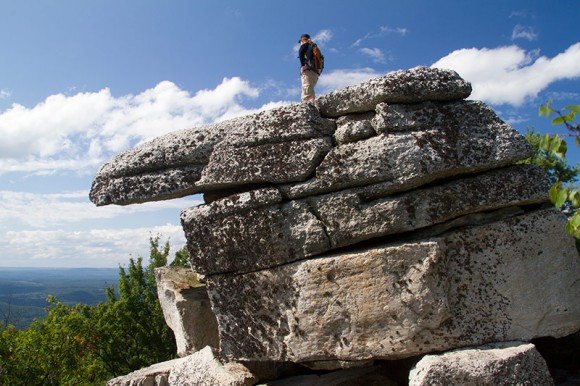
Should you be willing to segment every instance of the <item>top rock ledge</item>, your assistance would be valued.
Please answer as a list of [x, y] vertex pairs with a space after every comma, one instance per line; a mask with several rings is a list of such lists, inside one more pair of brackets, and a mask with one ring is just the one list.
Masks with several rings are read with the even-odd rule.
[[357, 85], [350, 86], [330, 93], [320, 97], [317, 102], [322, 116], [331, 117], [337, 117], [348, 114], [364, 112], [373, 110], [377, 104], [382, 102], [391, 103], [414, 103], [426, 101], [447, 101], [467, 98], [472, 90], [470, 83], [462, 79], [455, 71], [442, 69], [419, 67], [411, 70], [393, 72]]
[[[336, 121], [326, 118], [366, 111], [372, 112], [379, 103], [417, 103], [425, 101], [453, 101], [468, 98], [472, 87], [454, 71], [420, 67], [415, 69], [393, 72], [381, 77], [322, 96], [318, 100], [318, 110], [311, 104], [299, 103], [210, 125], [172, 132], [117, 155], [103, 165], [96, 174], [89, 197], [98, 206], [112, 204], [123, 205], [182, 197], [187, 195], [224, 189], [236, 189], [249, 184], [278, 184], [305, 181], [334, 145], [332, 138], [336, 128]], [[239, 166], [237, 175], [226, 175], [222, 174], [223, 165]], [[255, 162], [248, 163], [248, 152], [271, 156], [267, 157], [255, 157]], [[233, 180], [222, 180], [222, 176]]]

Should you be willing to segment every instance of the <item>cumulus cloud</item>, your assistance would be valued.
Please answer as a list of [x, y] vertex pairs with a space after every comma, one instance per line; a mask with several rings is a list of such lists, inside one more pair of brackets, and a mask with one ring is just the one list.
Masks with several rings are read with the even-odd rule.
[[511, 40], [522, 39], [527, 39], [525, 40], [531, 41], [536, 40], [538, 36], [537, 34], [532, 27], [526, 27], [518, 24], [514, 28], [512, 32]]
[[[77, 191], [47, 194], [15, 191], [0, 191], [0, 244], [3, 246], [1, 264], [7, 266], [94, 267], [115, 267], [120, 263], [127, 262], [130, 255], [148, 257], [148, 237], [159, 235], [165, 240], [169, 238], [174, 251], [186, 244], [181, 224], [167, 223], [155, 226], [145, 227], [138, 220], [148, 213], [154, 214], [155, 218], [162, 218], [166, 217], [178, 219], [178, 213], [185, 208], [199, 205], [203, 202], [198, 196], [158, 202], [145, 203], [141, 205], [96, 207], [87, 200], [88, 191]], [[95, 224], [112, 224], [99, 227]], [[129, 224], [140, 224], [134, 228]]]
[[361, 52], [365, 55], [369, 57], [376, 63], [386, 63], [386, 57], [382, 50], [378, 48], [361, 48], [360, 51]]
[[137, 213], [156, 212], [165, 209], [172, 209], [179, 210], [201, 204], [201, 200], [193, 197], [177, 199], [167, 201], [151, 202], [138, 205], [122, 206], [113, 205], [102, 207], [97, 207], [88, 200], [88, 191], [80, 191], [44, 194], [18, 191], [0, 191], [0, 231], [4, 227], [19, 225], [31, 228], [39, 228], [62, 227], [68, 224], [87, 222], [103, 219], [123, 218]]
[[108, 88], [95, 92], [78, 93], [71, 96], [60, 94], [49, 96], [41, 103], [31, 108], [16, 104], [0, 114], [0, 174], [8, 172], [23, 172], [46, 173], [61, 169], [91, 171], [111, 156], [134, 145], [174, 130], [205, 124], [253, 112], [243, 107], [239, 102], [245, 98], [256, 98], [260, 91], [239, 77], [225, 78], [215, 89], [202, 90], [192, 95], [168, 80], [138, 94], [114, 97]]
[[180, 225], [167, 224], [150, 228], [92, 229], [87, 231], [41, 230], [10, 231], [0, 234], [0, 242], [3, 246], [2, 266], [25, 266], [47, 267], [115, 267], [119, 265], [127, 265], [129, 258], [141, 256], [146, 260], [149, 256], [149, 237], [162, 236], [162, 243], [169, 238], [173, 253], [185, 245], [185, 240], [183, 231]]
[[361, 68], [359, 69], [339, 69], [325, 73], [320, 78], [318, 84], [322, 93], [325, 93], [348, 86], [363, 82], [382, 75], [384, 74], [376, 72], [373, 68]]
[[576, 43], [563, 52], [552, 58], [538, 55], [537, 51], [527, 52], [523, 49], [514, 45], [492, 49], [484, 48], [480, 49], [474, 48], [457, 50], [437, 61], [431, 67], [454, 69], [461, 76], [472, 83], [473, 91], [470, 98], [486, 101], [491, 104], [509, 104], [515, 106], [519, 106], [529, 100], [536, 98], [538, 94], [552, 83], [563, 79], [575, 79], [580, 77], [580, 43]]

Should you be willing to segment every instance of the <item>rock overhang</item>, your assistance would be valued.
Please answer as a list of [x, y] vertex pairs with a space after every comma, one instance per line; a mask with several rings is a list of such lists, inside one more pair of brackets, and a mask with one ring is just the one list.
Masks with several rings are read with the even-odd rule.
[[[335, 101], [350, 97], [343, 95], [343, 89], [319, 98], [319, 110], [311, 104], [295, 104], [206, 126], [173, 132], [160, 137], [118, 155], [104, 164], [96, 174], [90, 193], [90, 200], [97, 205], [117, 204], [122, 205], [173, 198], [220, 189], [234, 189], [253, 183], [244, 181], [220, 181], [231, 176], [228, 170], [223, 170], [224, 161], [247, 167], [247, 174], [254, 171], [253, 177], [264, 183], [280, 183], [280, 177], [262, 174], [260, 169], [271, 165], [271, 159], [260, 159], [263, 155], [271, 151], [284, 155], [289, 151], [305, 157], [298, 160], [309, 165], [289, 175], [287, 182], [304, 181], [309, 178], [331, 144], [336, 143], [333, 135], [336, 129], [336, 121], [328, 118], [340, 114], [342, 107], [335, 105]], [[357, 93], [370, 88], [378, 103], [409, 101], [416, 103], [429, 100], [442, 101], [454, 101], [466, 98], [471, 91], [471, 86], [452, 71], [422, 68], [386, 74], [380, 83], [376, 79], [346, 91]], [[369, 99], [350, 98], [353, 111], [374, 111], [375, 106], [368, 106]], [[247, 165], [241, 161], [250, 161], [252, 150], [256, 150], [255, 165]], [[315, 148], [308, 152], [303, 148], [308, 141], [315, 141], [309, 145]], [[293, 164], [289, 162], [280, 165], [282, 173]]]

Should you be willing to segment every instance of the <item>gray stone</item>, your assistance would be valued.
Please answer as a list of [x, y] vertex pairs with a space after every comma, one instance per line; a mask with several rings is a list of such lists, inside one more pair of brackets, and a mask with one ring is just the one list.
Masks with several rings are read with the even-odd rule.
[[467, 98], [471, 92], [471, 85], [460, 77], [456, 72], [448, 70], [420, 67], [415, 69], [393, 72], [357, 85], [347, 87], [321, 96], [317, 100], [320, 111], [323, 116], [336, 117], [352, 113], [373, 111], [376, 105], [381, 102], [394, 103], [415, 103], [425, 101], [450, 101]]
[[216, 318], [211, 308], [205, 285], [200, 282], [200, 276], [188, 268], [176, 268], [163, 267], [155, 269], [155, 276], [159, 301], [167, 324], [174, 333], [177, 347], [177, 354], [182, 357], [200, 350], [207, 346], [219, 347], [219, 338]]
[[275, 188], [237, 195], [186, 210], [182, 214], [182, 222], [188, 242], [188, 248], [194, 270], [204, 274], [211, 274], [227, 272], [245, 272], [268, 268], [320, 254], [371, 239], [433, 226], [469, 214], [494, 210], [512, 206], [535, 204], [547, 201], [549, 185], [544, 170], [538, 167], [521, 165], [495, 171], [375, 200], [368, 200], [364, 190], [346, 191], [284, 203]]
[[118, 155], [104, 164], [96, 174], [90, 194], [91, 201], [98, 205], [116, 204], [121, 205], [179, 197], [190, 194], [203, 192], [205, 188], [197, 186], [197, 181], [201, 178], [203, 169], [210, 161], [214, 148], [219, 144], [224, 149], [240, 147], [248, 151], [247, 157], [251, 159], [253, 146], [257, 151], [256, 157], [261, 157], [265, 148], [259, 146], [297, 142], [295, 145], [279, 145], [293, 148], [301, 141], [330, 137], [335, 129], [334, 121], [321, 118], [315, 107], [308, 104], [295, 104], [252, 115], [191, 129], [176, 131], [150, 141]]
[[422, 358], [410, 372], [409, 381], [409, 386], [425, 386], [430, 385], [452, 386], [475, 385], [526, 385], [530, 386], [554, 384], [546, 363], [533, 344], [518, 342], [507, 342], [503, 343], [497, 343], [471, 348], [460, 349], [437, 355], [428, 355]]
[[[486, 343], [567, 335], [580, 329], [580, 263], [573, 239], [564, 232], [565, 217], [555, 209], [546, 209], [548, 185], [544, 171], [537, 167], [512, 164], [535, 153], [525, 139], [480, 101], [464, 101], [472, 87], [453, 71], [425, 68], [397, 72], [321, 96], [317, 104], [296, 104], [206, 126], [174, 132], [142, 144], [111, 159], [96, 174], [89, 198], [98, 205], [138, 203], [204, 193], [205, 205], [183, 210], [181, 217], [193, 269], [206, 275], [207, 287], [195, 287], [193, 271], [157, 270], [159, 296], [167, 322], [175, 332], [180, 356], [199, 350], [187, 357], [110, 381], [111, 385], [176, 385], [207, 384], [244, 385], [291, 375], [296, 367], [339, 371], [321, 375], [294, 377], [267, 384], [342, 385], [392, 384], [380, 362]], [[535, 370], [543, 368], [532, 349], [521, 355], [516, 346], [472, 348], [486, 363], [453, 358], [437, 365], [438, 356], [427, 356], [417, 367], [411, 381], [438, 384], [448, 375], [462, 383], [485, 384], [490, 374], [509, 383], [544, 382]], [[504, 353], [515, 350], [515, 362], [496, 360]], [[444, 366], [465, 362], [470, 374]], [[462, 358], [467, 351], [443, 354]]]
[[176, 359], [174, 360], [168, 361], [155, 364], [149, 367], [138, 370], [126, 375], [115, 378], [107, 382], [107, 386], [170, 386], [168, 382], [168, 375], [174, 367], [184, 359]]
[[330, 249], [323, 225], [310, 210], [306, 203], [297, 201], [276, 205], [240, 210], [228, 216], [217, 216], [213, 214], [213, 206], [229, 206], [223, 202], [238, 201], [238, 194], [231, 197], [213, 202], [207, 206], [190, 208], [182, 213], [182, 223], [185, 233], [192, 266], [196, 271], [205, 274], [220, 272], [246, 272], [287, 263], [297, 258], [314, 255]]
[[[307, 362], [329, 360], [395, 359], [492, 341], [527, 340], [540, 336], [564, 337], [580, 328], [580, 264], [573, 240], [564, 230], [565, 217], [556, 209], [534, 212], [502, 221], [455, 231], [432, 239], [365, 249], [296, 262], [270, 269], [240, 275], [224, 274], [208, 276], [208, 292], [219, 324], [221, 355], [238, 360], [262, 360]], [[541, 285], [534, 279], [541, 274]]]
[[373, 126], [372, 120], [375, 115], [374, 113], [361, 114], [342, 116], [337, 119], [337, 128], [334, 134], [334, 138], [337, 144], [340, 145], [345, 143], [354, 142], [371, 137], [376, 135], [376, 132]]
[[200, 191], [195, 184], [201, 177], [203, 166], [192, 166], [176, 167], [171, 169], [152, 172], [144, 172], [137, 175], [129, 175], [117, 177], [103, 178], [95, 178], [91, 190], [90, 197], [93, 202], [99, 206], [111, 204], [124, 205], [147, 202], [153, 197], [157, 200], [164, 200], [181, 197], [187, 195], [198, 193]]
[[324, 225], [332, 249], [352, 245], [366, 240], [420, 229], [449, 221], [470, 214], [490, 211], [512, 206], [520, 206], [547, 202], [549, 185], [543, 169], [535, 166], [521, 165], [492, 171], [479, 175], [451, 181], [440, 185], [410, 191], [370, 201], [365, 198], [364, 190], [351, 192], [347, 191], [307, 199], [313, 211]]
[[212, 190], [254, 184], [261, 184], [268, 183], [275, 184], [306, 180], [312, 175], [316, 167], [332, 147], [329, 138], [308, 140], [240, 147], [221, 144], [215, 147], [208, 164], [203, 170], [201, 178], [196, 185], [203, 190]]
[[373, 126], [378, 133], [397, 132], [411, 130], [426, 130], [435, 128], [480, 126], [484, 123], [491, 126], [502, 125], [504, 123], [490, 108], [480, 101], [458, 101], [448, 103], [426, 102], [415, 104], [393, 104], [381, 103], [376, 106], [376, 112], [370, 121]]
[[255, 384], [255, 379], [248, 369], [236, 362], [222, 362], [217, 355], [217, 350], [207, 347], [186, 357], [156, 364], [147, 368], [141, 369], [124, 376], [113, 379], [108, 382], [106, 386], [180, 386], [203, 385], [238, 386], [249, 386]]
[[[482, 119], [466, 120], [469, 124], [463, 125], [458, 117], [442, 120], [438, 118], [437, 123], [427, 129], [386, 133], [363, 140], [338, 146], [332, 149], [316, 169], [316, 175], [308, 181], [288, 185], [281, 188], [285, 195], [291, 198], [297, 198], [334, 191], [346, 188], [381, 183], [383, 192], [395, 192], [409, 189], [444, 178], [503, 167], [531, 156], [534, 150], [522, 136], [510, 126], [500, 121], [494, 113], [486, 107], [478, 103], [454, 104], [460, 109], [477, 110], [472, 114]], [[441, 108], [431, 114], [436, 117], [441, 115]]]
[[[302, 103], [283, 107], [219, 123], [191, 129], [178, 131], [162, 136], [116, 156], [104, 164], [96, 174], [89, 198], [97, 205], [117, 204], [121, 205], [179, 197], [218, 188], [244, 186], [255, 182], [288, 183], [308, 178], [328, 148], [328, 140], [336, 129], [335, 121], [322, 118], [314, 106]], [[414, 103], [427, 100], [456, 100], [469, 95], [470, 86], [452, 71], [420, 68], [390, 74], [363, 84], [332, 93], [320, 99], [321, 106], [329, 106], [336, 97], [341, 98], [350, 93], [360, 93], [364, 102], [372, 105], [367, 111], [373, 111], [378, 103], [392, 101], [400, 103]], [[338, 137], [351, 141], [367, 137], [373, 133], [369, 124], [362, 122], [356, 126], [343, 129]], [[274, 156], [286, 152], [285, 157]], [[358, 103], [354, 97], [349, 103]], [[309, 142], [317, 139], [323, 142]], [[241, 171], [235, 166], [243, 166]]]
[[216, 349], [207, 347], [202, 350], [183, 359], [173, 366], [168, 378], [169, 385], [174, 386], [209, 385], [232, 386], [249, 386], [255, 384], [255, 378], [246, 367], [239, 363], [233, 362], [223, 362], [219, 359]]

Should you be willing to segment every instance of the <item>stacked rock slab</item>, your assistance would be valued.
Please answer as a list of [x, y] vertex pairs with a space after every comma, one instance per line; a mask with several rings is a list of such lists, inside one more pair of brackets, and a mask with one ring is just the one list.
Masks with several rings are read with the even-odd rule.
[[112, 158], [96, 174], [90, 196], [97, 205], [138, 203], [204, 192], [206, 204], [184, 210], [181, 219], [186, 236], [193, 270], [205, 276], [209, 298], [218, 323], [221, 357], [228, 360], [294, 362], [328, 370], [379, 359], [395, 359], [493, 342], [526, 341], [539, 336], [565, 336], [580, 329], [580, 266], [573, 239], [564, 232], [565, 219], [556, 209], [546, 209], [548, 184], [544, 171], [532, 165], [514, 165], [534, 152], [525, 139], [481, 102], [466, 100], [472, 87], [452, 71], [422, 68], [393, 73], [322, 96], [317, 105], [297, 104], [215, 124], [169, 134]]

